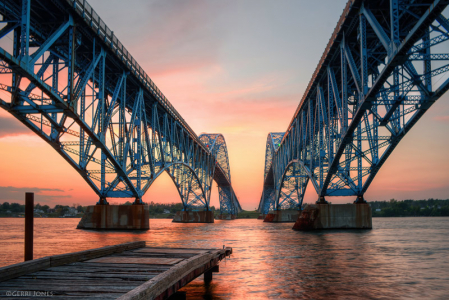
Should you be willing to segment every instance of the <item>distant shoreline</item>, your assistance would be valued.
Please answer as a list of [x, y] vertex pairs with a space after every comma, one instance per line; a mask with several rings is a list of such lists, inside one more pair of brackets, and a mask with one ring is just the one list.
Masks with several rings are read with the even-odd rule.
[[[403, 215], [395, 216], [374, 216], [373, 214], [372, 218], [412, 218], [417, 217], [415, 218], [426, 217], [449, 217], [447, 216], [401, 216]], [[81, 216], [65, 217], [52, 217], [54, 216], [46, 217], [42, 217], [36, 216], [33, 218], [38, 219], [79, 219], [83, 217]], [[173, 215], [169, 216], [163, 216], [160, 215], [156, 216], [150, 216], [149, 220], [154, 219], [173, 219]], [[252, 216], [248, 217], [246, 216], [242, 216], [238, 215], [236, 219], [257, 219], [257, 215], [256, 217]], [[11, 218], [24, 219], [24, 217], [15, 216], [0, 216], [0, 218]]]

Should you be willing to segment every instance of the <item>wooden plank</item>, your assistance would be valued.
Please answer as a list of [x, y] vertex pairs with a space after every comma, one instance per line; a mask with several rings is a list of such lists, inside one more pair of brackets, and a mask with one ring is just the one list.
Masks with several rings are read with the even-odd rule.
[[[90, 285], [92, 286], [108, 284], [109, 285], [132, 285], [136, 286], [146, 281], [147, 280], [135, 280], [131, 281], [123, 279], [113, 278], [103, 278], [100, 280], [85, 279], [83, 278], [77, 279], [71, 278], [69, 279], [55, 279], [51, 280], [51, 284], [56, 285], [65, 285], [69, 286], [84, 285]], [[1, 286], [0, 284], [0, 288], [11, 286], [27, 286], [31, 284], [40, 284], [43, 288], [50, 282], [46, 279], [19, 278], [5, 282]]]
[[134, 242], [126, 243], [94, 249], [88, 250], [72, 253], [58, 255], [49, 257], [51, 258], [51, 265], [52, 267], [80, 261], [85, 261], [91, 259], [100, 257], [116, 253], [119, 253], [133, 249], [145, 247], [145, 241]]
[[86, 267], [80, 268], [81, 267], [76, 268], [64, 267], [60, 269], [53, 269], [51, 268], [44, 271], [59, 272], [69, 272], [74, 274], [77, 273], [81, 274], [86, 273], [103, 273], [126, 274], [130, 274], [128, 273], [145, 275], [146, 274], [159, 274], [169, 269], [167, 268], [162, 270], [160, 269], [151, 269], [151, 264], [149, 266], [150, 268], [143, 268], [139, 267], [145, 265], [137, 265], [137, 268], [125, 268], [107, 267], [103, 268], [95, 267], [90, 268]]
[[25, 274], [35, 272], [47, 268], [51, 267], [50, 257], [44, 257], [37, 259], [33, 260], [15, 264], [9, 266], [1, 267], [0, 270], [0, 282], [13, 278], [18, 277]]
[[[122, 294], [128, 292], [133, 287], [122, 285], [114, 285], [92, 286], [77, 286], [59, 285], [45, 284], [45, 290], [56, 292], [66, 292], [73, 291], [78, 292], [109, 293], [111, 292], [122, 293]], [[39, 286], [30, 284], [29, 286], [24, 286], [2, 287], [0, 291], [11, 291], [11, 289], [17, 290], [34, 291], [42, 291], [42, 285]]]
[[[45, 289], [54, 293], [51, 298], [70, 299], [78, 298], [87, 299], [113, 299], [118, 297], [124, 299], [165, 298], [195, 278], [206, 272], [211, 272], [218, 264], [219, 260], [233, 252], [230, 248], [215, 250], [205, 249], [165, 248], [143, 248], [141, 244], [128, 243], [120, 245], [111, 246], [68, 254], [27, 262], [30, 267], [21, 277], [15, 276], [24, 270], [24, 263], [10, 266], [3, 271], [11, 271], [15, 279], [0, 282], [0, 296], [11, 290], [28, 291], [41, 291]], [[134, 250], [138, 246], [143, 249]]]
[[145, 246], [145, 241], [141, 241], [137, 242], [133, 242], [99, 248], [72, 253], [45, 257], [0, 268], [0, 282], [26, 274], [31, 273], [51, 267], [67, 264], [69, 263], [91, 259], [111, 254], [130, 250], [143, 247]]
[[105, 263], [128, 264], [139, 264], [162, 265], [171, 265], [176, 264], [183, 260], [182, 258], [162, 258], [140, 257], [132, 257], [120, 256], [122, 257], [114, 256], [109, 256], [107, 257], [102, 257], [87, 261], [88, 262], [101, 263]]
[[210, 250], [190, 249], [158, 249], [146, 247], [142, 248], [132, 251], [134, 253], [159, 253], [164, 254], [168, 253], [181, 254], [198, 254], [207, 252]]
[[59, 273], [52, 272], [40, 271], [40, 272], [22, 276], [19, 278], [36, 278], [36, 279], [40, 278], [51, 279], [51, 278], [56, 279], [63, 277], [67, 279], [72, 277], [77, 278], [84, 278], [88, 279], [97, 278], [126, 278], [129, 280], [149, 280], [155, 276], [152, 274], [143, 275], [139, 275], [131, 273], [126, 274], [118, 274], [108, 273], [104, 274], [100, 273], [71, 273], [57, 272]]
[[[173, 287], [186, 276], [190, 274], [198, 268], [206, 265], [217, 258], [226, 253], [225, 249], [221, 250], [217, 250], [212, 253], [208, 252], [202, 253], [181, 262], [169, 270], [155, 277], [122, 296], [119, 298], [120, 300], [131, 299], [154, 299], [160, 295]], [[196, 276], [202, 275], [200, 273]]]

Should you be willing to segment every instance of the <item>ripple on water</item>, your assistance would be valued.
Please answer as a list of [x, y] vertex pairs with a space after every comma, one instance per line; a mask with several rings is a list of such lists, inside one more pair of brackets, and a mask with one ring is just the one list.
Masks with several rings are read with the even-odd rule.
[[[234, 255], [220, 263], [220, 273], [215, 274], [211, 284], [205, 285], [202, 279], [196, 279], [183, 289], [190, 299], [284, 299], [304, 298], [308, 299], [331, 298], [349, 299], [368, 298], [374, 299], [409, 298], [444, 299], [449, 293], [449, 259], [447, 255], [449, 244], [447, 237], [449, 226], [449, 218], [374, 218], [373, 224], [374, 229], [366, 231], [344, 230], [309, 232], [292, 232], [290, 223], [272, 224], [256, 220], [217, 221], [213, 224], [182, 224], [160, 219], [150, 221], [151, 230], [146, 232], [106, 232], [75, 230], [79, 219], [35, 219], [35, 258], [83, 250], [132, 241], [145, 240], [149, 246], [222, 248], [224, 244], [234, 248]], [[23, 219], [4, 219], [0, 220], [0, 236], [2, 243], [0, 250], [0, 266], [16, 263], [23, 260]]]

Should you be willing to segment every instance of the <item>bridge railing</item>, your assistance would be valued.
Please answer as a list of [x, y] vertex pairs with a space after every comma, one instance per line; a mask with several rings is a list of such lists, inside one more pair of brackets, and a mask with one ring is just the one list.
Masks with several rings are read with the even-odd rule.
[[201, 145], [203, 149], [207, 151], [206, 148], [195, 133], [181, 116], [151, 79], [114, 34], [108, 27], [86, 0], [66, 0], [69, 4], [97, 34], [117, 56], [143, 84], [157, 99], [166, 110], [180, 123], [184, 126], [192, 137]]

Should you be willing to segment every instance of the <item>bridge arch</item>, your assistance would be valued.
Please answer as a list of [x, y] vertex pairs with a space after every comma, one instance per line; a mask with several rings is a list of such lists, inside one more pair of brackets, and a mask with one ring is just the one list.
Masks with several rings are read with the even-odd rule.
[[183, 205], [183, 210], [190, 211], [202, 210], [204, 209], [209, 210], [209, 201], [206, 201], [206, 196], [200, 179], [192, 168], [188, 164], [181, 162], [174, 162], [166, 165], [156, 174], [153, 179], [148, 182], [144, 188], [144, 192], [146, 192], [162, 173], [166, 172], [172, 180], [177, 190]]
[[[364, 203], [363, 196], [380, 169], [402, 139], [428, 110], [449, 88], [449, 46], [449, 20], [443, 13], [448, 6], [448, 2], [432, 1], [417, 5], [412, 1], [386, 1], [382, 3], [373, 0], [349, 1], [343, 12], [291, 121], [277, 148], [272, 151], [272, 164], [265, 168], [264, 187], [260, 208], [266, 200], [266, 188], [271, 184], [275, 188], [289, 162], [296, 160], [309, 172], [309, 179], [315, 188], [319, 202], [325, 202], [326, 196], [355, 196], [356, 203]], [[272, 170], [267, 176], [267, 168]]]
[[306, 168], [300, 161], [296, 160], [291, 160], [287, 165], [280, 179], [279, 183], [279, 187], [276, 191], [274, 209], [277, 210], [283, 209], [281, 210], [300, 210], [302, 206], [305, 192], [311, 175]]
[[[217, 157], [209, 150], [113, 33], [99, 17], [86, 1], [71, 0], [47, 3], [44, 11], [38, 1], [1, 1], [0, 13], [7, 22], [0, 32], [0, 42], [11, 38], [13, 43], [5, 42], [0, 49], [0, 89], [5, 92], [0, 100], [0, 107], [5, 109], [53, 147], [85, 180], [100, 198], [99, 204], [107, 204], [107, 198], [122, 198], [135, 197], [135, 204], [141, 204], [143, 195], [161, 172], [167, 171], [174, 179], [186, 209], [208, 209], [211, 183], [217, 168]], [[226, 172], [230, 181], [230, 171], [228, 163]]]
[[[231, 179], [229, 159], [226, 142], [224, 136], [221, 134], [205, 134], [200, 135], [199, 137], [215, 158], [216, 162], [216, 166], [214, 169], [211, 179], [215, 181], [218, 186], [220, 209], [220, 214], [236, 215], [242, 210], [231, 184]], [[211, 188], [208, 191], [208, 196], [210, 199]], [[210, 185], [212, 188], [212, 180]]]

